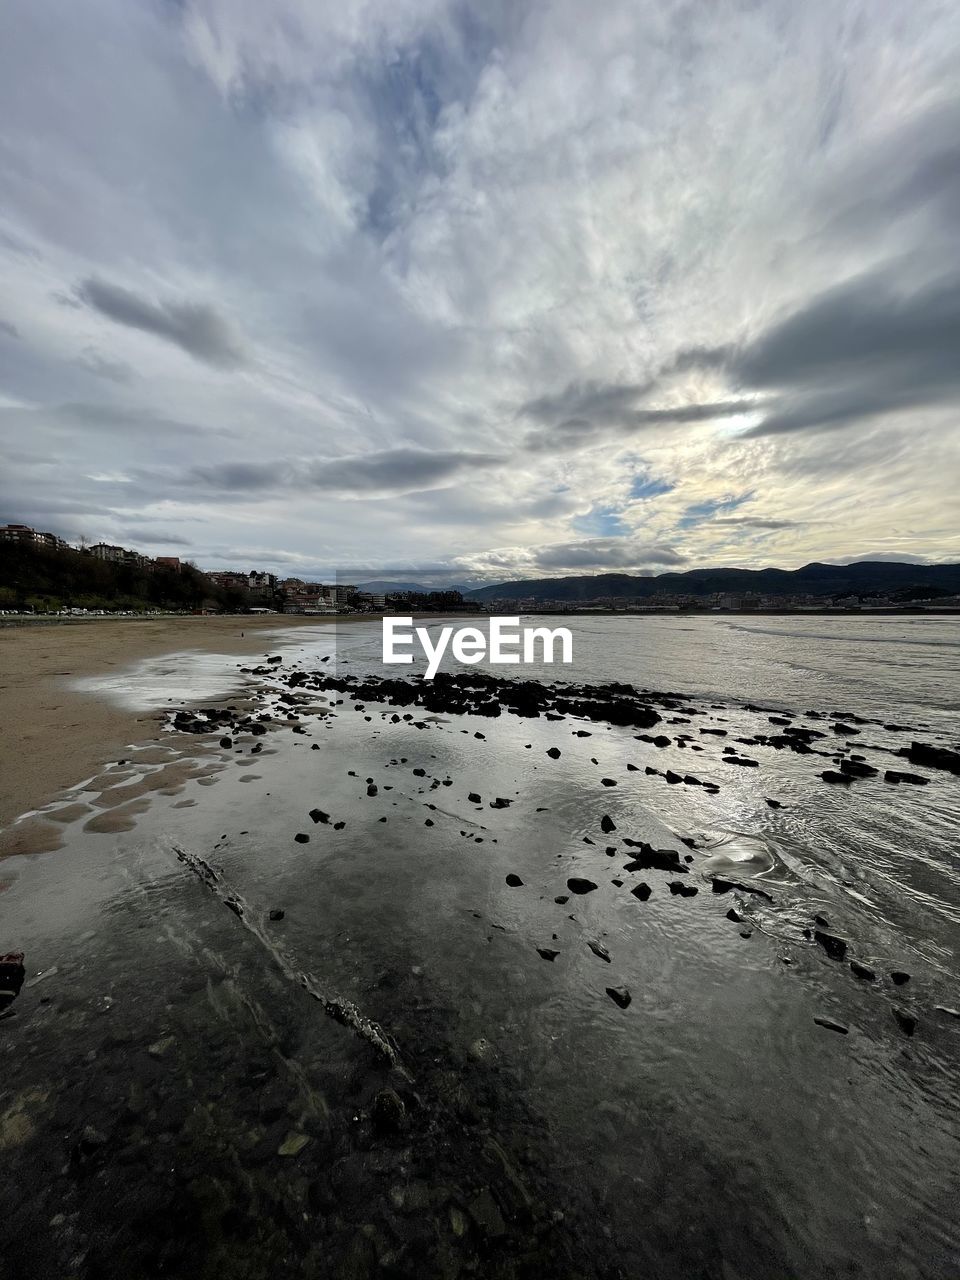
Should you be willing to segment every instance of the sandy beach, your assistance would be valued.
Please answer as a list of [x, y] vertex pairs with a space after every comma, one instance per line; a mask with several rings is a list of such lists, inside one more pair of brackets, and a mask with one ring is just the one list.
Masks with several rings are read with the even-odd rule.
[[118, 620], [107, 618], [59, 624], [30, 624], [0, 628], [0, 697], [4, 709], [4, 732], [0, 741], [0, 830], [24, 813], [44, 803], [59, 791], [89, 777], [132, 741], [145, 742], [158, 738], [163, 712], [138, 714], [71, 688], [73, 679], [104, 674], [146, 658], [186, 650], [253, 656], [262, 654], [269, 634], [282, 628], [331, 624], [331, 620], [307, 617], [271, 615], [267, 616], [208, 616]]

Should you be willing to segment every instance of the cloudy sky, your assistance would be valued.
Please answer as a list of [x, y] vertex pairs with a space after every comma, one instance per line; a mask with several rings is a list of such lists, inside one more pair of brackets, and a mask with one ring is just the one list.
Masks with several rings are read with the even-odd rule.
[[960, 559], [957, 493], [960, 459], [960, 11], [947, 0], [603, 0], [84, 0], [6, 0], [0, 19], [0, 519], [196, 560], [204, 568], [259, 566], [298, 576], [415, 576], [464, 582], [579, 572], [802, 563], [818, 558]]

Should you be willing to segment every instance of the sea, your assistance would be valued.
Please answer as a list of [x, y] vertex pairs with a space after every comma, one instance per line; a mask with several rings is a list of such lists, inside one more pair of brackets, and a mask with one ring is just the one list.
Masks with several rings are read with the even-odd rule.
[[[172, 653], [82, 684], [85, 692], [156, 713], [214, 706], [272, 715], [265, 734], [163, 734], [160, 744], [129, 744], [121, 758], [32, 816], [62, 827], [62, 849], [0, 864], [0, 948], [27, 952], [28, 984], [0, 1027], [3, 1252], [14, 1275], [649, 1276], [714, 1280], [933, 1280], [960, 1275], [960, 859], [960, 777], [898, 756], [913, 741], [960, 750], [960, 625], [952, 616], [716, 616], [525, 617], [522, 624], [571, 628], [572, 664], [470, 668], [554, 684], [624, 684], [677, 697], [652, 730], [573, 717], [463, 716], [286, 685], [291, 672], [416, 679], [423, 666], [383, 666], [380, 621], [284, 629], [280, 619], [259, 661], [224, 654]], [[683, 873], [629, 867], [641, 845], [680, 851]], [[770, 745], [785, 723], [811, 730], [809, 754]], [[868, 766], [852, 783], [824, 780], [845, 758]]]

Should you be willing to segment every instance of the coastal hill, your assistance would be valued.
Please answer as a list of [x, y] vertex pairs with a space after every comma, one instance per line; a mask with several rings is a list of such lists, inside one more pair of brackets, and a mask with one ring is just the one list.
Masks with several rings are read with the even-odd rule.
[[863, 561], [841, 566], [814, 562], [795, 570], [768, 568], [756, 570], [737, 568], [697, 569], [684, 572], [668, 572], [653, 576], [618, 574], [585, 575], [514, 581], [483, 587], [469, 593], [468, 599], [480, 601], [511, 600], [588, 601], [602, 599], [641, 599], [668, 594], [682, 594], [707, 597], [716, 593], [756, 593], [767, 596], [798, 596], [831, 597], [849, 594], [896, 594], [914, 591], [935, 595], [960, 593], [960, 564], [925, 565], [880, 561]]

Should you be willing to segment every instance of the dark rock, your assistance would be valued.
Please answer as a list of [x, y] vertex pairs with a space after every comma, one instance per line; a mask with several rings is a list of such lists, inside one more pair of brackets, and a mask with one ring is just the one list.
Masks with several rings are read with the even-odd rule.
[[616, 988], [608, 987], [606, 993], [620, 1009], [625, 1009], [630, 1005], [632, 998], [629, 991], [626, 987], [620, 987]]
[[555, 903], [559, 905], [565, 905], [569, 900], [569, 895], [559, 895], [554, 898]]
[[308, 816], [312, 819], [314, 823], [329, 823], [330, 815], [316, 808], [309, 812]]
[[561, 754], [560, 749], [556, 747], [552, 747], [546, 751], [546, 755], [552, 759], [556, 759], [560, 758]]
[[646, 882], [641, 882], [631, 890], [631, 894], [636, 897], [641, 901], [647, 901], [653, 892], [651, 888]]
[[496, 809], [503, 809], [511, 805], [512, 801], [508, 799], [500, 797], [497, 797], [490, 803], [490, 807]]
[[844, 959], [847, 949], [847, 943], [842, 939], [834, 935], [816, 929], [813, 935], [814, 939], [825, 951], [830, 958], [836, 960]]
[[726, 913], [726, 918], [736, 923], [742, 922], [743, 916], [734, 908], [730, 908]]
[[673, 785], [681, 783], [684, 779], [682, 777], [671, 770], [667, 770], [664, 774], [665, 779], [669, 784]]
[[520, 887], [524, 883], [520, 877], [514, 873], [510, 873], [505, 877], [506, 884], [511, 887]]
[[672, 881], [668, 885], [671, 895], [677, 895], [685, 897], [695, 896], [698, 892], [697, 887], [681, 881]]
[[611, 963], [611, 958], [609, 952], [602, 944], [597, 941], [589, 941], [588, 945], [593, 954], [607, 963]]
[[9, 952], [0, 956], [0, 1011], [4, 1010], [10, 1006], [19, 994], [25, 979], [24, 952]]
[[601, 785], [607, 787], [612, 787], [618, 785], [616, 780], [609, 778], [602, 778], [601, 781]]
[[920, 786], [928, 784], [929, 779], [912, 773], [887, 770], [884, 775], [884, 781], [895, 785], [901, 783]]
[[470, 1215], [482, 1236], [492, 1239], [500, 1238], [506, 1234], [506, 1225], [497, 1204], [488, 1188], [484, 1188], [470, 1203], [468, 1207]]
[[396, 1134], [403, 1130], [406, 1120], [406, 1107], [399, 1095], [392, 1088], [386, 1088], [379, 1091], [375, 1097], [372, 1109], [372, 1119], [375, 1130], [382, 1134]]
[[895, 1018], [900, 1028], [907, 1037], [912, 1036], [914, 1033], [918, 1024], [916, 1018], [912, 1015], [898, 1008], [894, 1007], [892, 1011]]
[[878, 770], [864, 763], [860, 760], [851, 758], [842, 760], [840, 766], [842, 772], [856, 778], [867, 778], [877, 776]]
[[589, 879], [574, 877], [568, 879], [566, 883], [568, 888], [573, 894], [584, 895], [597, 889], [597, 885]]
[[271, 664], [277, 664], [282, 662], [282, 656], [276, 655], [267, 658], [267, 662]]
[[781, 802], [770, 798], [766, 798], [767, 805], [773, 809], [780, 809], [782, 806]]
[[602, 831], [607, 834], [616, 830], [616, 825], [608, 815], [604, 815], [601, 820], [600, 826]]
[[537, 948], [538, 954], [545, 960], [553, 962], [560, 953], [558, 951], [545, 948]]
[[854, 975], [859, 979], [872, 981], [876, 979], [876, 974], [874, 970], [854, 960], [850, 960], [850, 968]]
[[832, 784], [839, 784], [850, 785], [853, 779], [850, 775], [844, 773], [831, 770], [826, 770], [820, 773], [820, 777], [825, 781]]
[[478, 793], [472, 792], [468, 794], [468, 801], [475, 804], [478, 804], [482, 802], [481, 796]]
[[625, 870], [632, 871], [650, 869], [656, 869], [674, 872], [687, 870], [680, 861], [679, 852], [675, 850], [661, 849], [654, 849], [644, 842], [623, 841], [639, 847], [640, 851], [630, 863], [625, 865]]
[[960, 752], [914, 741], [909, 748], [901, 748], [898, 754], [906, 756], [913, 763], [946, 770], [955, 774], [960, 774]]
[[903, 971], [892, 971], [890, 974], [891, 981], [897, 986], [901, 986], [910, 981], [910, 975]]
[[270, 921], [275, 922], [283, 920], [285, 916], [285, 913], [283, 909], [274, 908], [269, 910], [268, 917]]
[[228, 749], [232, 748], [233, 742], [231, 738], [227, 737], [222, 737], [219, 741], [219, 745], [223, 748]]
[[730, 880], [715, 876], [712, 881], [712, 893], [717, 894], [722, 894], [736, 888], [742, 892], [756, 895], [772, 902], [772, 896], [764, 890], [753, 884]]
[[310, 838], [308, 834], [304, 833], [297, 833], [294, 838], [296, 842], [303, 844], [308, 843]]

